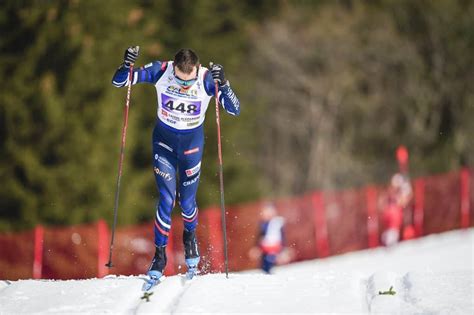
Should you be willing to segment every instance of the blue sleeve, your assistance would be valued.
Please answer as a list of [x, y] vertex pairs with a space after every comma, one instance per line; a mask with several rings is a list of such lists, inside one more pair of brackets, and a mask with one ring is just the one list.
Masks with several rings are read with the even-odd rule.
[[[154, 61], [142, 67], [133, 70], [133, 76], [132, 85], [139, 83], [146, 83], [155, 84], [161, 77], [165, 71], [167, 67], [167, 62]], [[129, 86], [129, 68], [122, 64], [117, 70], [114, 75], [112, 79], [112, 84], [117, 87]]]
[[260, 233], [261, 237], [264, 237], [266, 235], [268, 228], [269, 221], [262, 221], [260, 224]]
[[259, 222], [258, 225], [258, 231], [257, 236], [259, 236], [255, 238], [256, 246], [259, 246], [261, 241], [262, 241], [263, 237], [265, 236], [266, 226], [265, 222]]
[[[236, 116], [240, 115], [240, 103], [237, 97], [231, 88], [228, 82], [226, 84], [218, 88], [218, 96], [220, 104], [222, 104], [223, 108], [230, 114]], [[204, 78], [204, 86], [207, 94], [211, 95], [216, 97], [215, 92], [215, 84], [210, 71], [207, 71]]]

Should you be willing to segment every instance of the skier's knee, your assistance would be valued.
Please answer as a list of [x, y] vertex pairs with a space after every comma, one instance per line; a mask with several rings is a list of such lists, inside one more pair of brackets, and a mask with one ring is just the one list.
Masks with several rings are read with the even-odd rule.
[[170, 209], [170, 212], [173, 207], [174, 207], [175, 197], [175, 196], [166, 190], [160, 190], [160, 198], [159, 202], [163, 207], [165, 209]]
[[188, 198], [188, 199], [180, 201], [180, 205], [182, 209], [182, 213], [187, 216], [192, 215], [197, 206], [195, 198]]

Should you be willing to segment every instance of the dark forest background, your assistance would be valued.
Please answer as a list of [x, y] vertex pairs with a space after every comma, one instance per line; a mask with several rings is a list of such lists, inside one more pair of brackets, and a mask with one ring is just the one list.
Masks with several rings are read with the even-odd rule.
[[[474, 1], [461, 0], [285, 1], [219, 0], [63, 1], [4, 1], [0, 9], [0, 69], [3, 80], [0, 86], [0, 231], [27, 229], [37, 224], [66, 225], [112, 218], [126, 89], [116, 89], [111, 84], [112, 75], [120, 64], [126, 46], [141, 45], [138, 66], [154, 60], [170, 60], [179, 48], [188, 47], [197, 51], [204, 66], [210, 61], [223, 64], [228, 78], [241, 101], [242, 115], [237, 118], [222, 114], [224, 173], [227, 204], [234, 204], [325, 189], [340, 189], [374, 183], [384, 183], [396, 169], [395, 150], [402, 143], [409, 149], [411, 176], [428, 175], [474, 165]], [[153, 218], [157, 195], [151, 164], [151, 135], [156, 117], [156, 95], [152, 85], [133, 86], [119, 212], [119, 224], [132, 224]], [[219, 202], [215, 117], [212, 100], [206, 122], [206, 145], [198, 201], [201, 209]]]

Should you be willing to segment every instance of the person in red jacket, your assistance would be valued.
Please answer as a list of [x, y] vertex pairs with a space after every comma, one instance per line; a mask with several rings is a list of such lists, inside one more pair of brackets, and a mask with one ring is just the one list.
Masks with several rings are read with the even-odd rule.
[[386, 205], [382, 217], [384, 229], [382, 236], [382, 243], [386, 246], [390, 246], [395, 244], [400, 240], [401, 232], [404, 222], [404, 215], [413, 197], [412, 185], [408, 176], [408, 151], [401, 145], [397, 150], [397, 159], [399, 163], [400, 172], [398, 172], [392, 176], [390, 183]]

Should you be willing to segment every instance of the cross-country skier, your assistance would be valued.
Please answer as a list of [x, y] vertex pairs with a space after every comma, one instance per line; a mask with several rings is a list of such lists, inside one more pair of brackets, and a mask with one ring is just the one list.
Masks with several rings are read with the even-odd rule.
[[[205, 114], [212, 96], [218, 97], [219, 101], [228, 113], [236, 116], [240, 114], [240, 103], [225, 77], [223, 67], [218, 64], [213, 64], [210, 70], [200, 64], [197, 54], [192, 49], [182, 49], [177, 52], [172, 61], [155, 61], [133, 71], [133, 78], [131, 84], [148, 83], [155, 85], [157, 96], [157, 119], [152, 138], [153, 169], [159, 194], [154, 225], [154, 230], [156, 251], [148, 272], [151, 279], [159, 280], [167, 263], [166, 248], [171, 226], [171, 212], [177, 199], [181, 208], [184, 226], [183, 239], [185, 254], [185, 259], [189, 272], [195, 273], [200, 257], [195, 231], [198, 221], [198, 208], [196, 202], [196, 194], [198, 189], [204, 144], [204, 126]], [[139, 56], [138, 47], [130, 47], [125, 51], [123, 64], [118, 68], [112, 80], [113, 86], [120, 87], [129, 86], [129, 69]], [[215, 82], [218, 82], [218, 95], [215, 95]]]
[[259, 223], [259, 235], [257, 241], [257, 245], [250, 250], [249, 255], [252, 259], [257, 259], [259, 256], [261, 260], [261, 269], [266, 273], [270, 273], [273, 266], [277, 264], [278, 261], [288, 262], [289, 257], [282, 257], [281, 254], [284, 253], [284, 217], [278, 216], [275, 207], [271, 204], [265, 204], [261, 213], [261, 220]]

